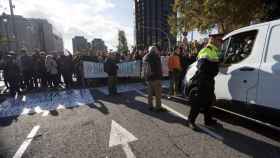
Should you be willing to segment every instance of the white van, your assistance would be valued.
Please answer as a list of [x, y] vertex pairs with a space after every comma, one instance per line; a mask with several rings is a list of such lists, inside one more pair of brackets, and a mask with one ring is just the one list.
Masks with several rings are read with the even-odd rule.
[[[268, 111], [279, 113], [273, 117], [280, 118], [280, 42], [280, 20], [276, 20], [270, 22], [254, 25], [236, 30], [230, 33], [223, 38], [223, 42], [221, 50], [224, 60], [219, 73], [215, 79], [215, 93], [217, 100], [217, 104], [221, 103], [221, 101], [235, 104], [228, 104], [228, 106], [245, 105], [250, 108], [253, 109], [257, 108], [259, 112], [264, 113]], [[185, 78], [185, 87], [184, 91], [186, 95], [192, 87], [188, 87], [188, 83], [197, 70], [195, 62], [188, 68]]]

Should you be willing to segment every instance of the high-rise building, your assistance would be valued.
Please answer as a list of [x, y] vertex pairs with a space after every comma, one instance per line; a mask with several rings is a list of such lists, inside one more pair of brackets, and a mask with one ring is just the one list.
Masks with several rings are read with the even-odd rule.
[[92, 44], [91, 44], [93, 52], [97, 53], [98, 52], [106, 52], [107, 50], [107, 46], [106, 46], [104, 41], [103, 40], [99, 38], [95, 38], [94, 40], [93, 38]]
[[148, 47], [148, 46], [156, 44], [160, 46], [161, 48], [166, 50], [173, 45], [176, 44], [176, 39], [172, 36], [170, 32], [170, 28], [168, 22], [168, 17], [173, 14], [172, 9], [172, 5], [174, 4], [174, 0], [135, 0], [135, 23], [136, 45], [138, 49], [143, 49]]
[[[15, 21], [16, 38], [13, 30], [11, 16], [3, 13], [0, 17], [0, 51], [16, 50], [16, 46], [19, 49], [25, 48], [29, 52], [33, 52], [34, 49], [39, 49], [45, 51], [49, 53], [58, 52], [63, 52], [64, 48], [63, 44], [63, 40], [60, 35], [54, 32], [54, 28], [47, 20], [41, 19], [26, 18], [17, 15], [14, 17]], [[16, 43], [17, 40], [17, 45]]]
[[74, 54], [79, 53], [86, 52], [84, 51], [89, 51], [89, 49], [90, 47], [86, 38], [82, 36], [75, 36], [72, 40], [73, 48], [73, 52]]

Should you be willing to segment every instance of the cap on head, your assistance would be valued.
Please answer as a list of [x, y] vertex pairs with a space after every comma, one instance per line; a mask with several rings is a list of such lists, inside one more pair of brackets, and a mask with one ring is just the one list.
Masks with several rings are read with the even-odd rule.
[[158, 50], [156, 46], [150, 46], [149, 49], [149, 53], [157, 53], [157, 49]]
[[46, 55], [46, 54], [43, 50], [42, 52], [41, 50], [40, 55]]

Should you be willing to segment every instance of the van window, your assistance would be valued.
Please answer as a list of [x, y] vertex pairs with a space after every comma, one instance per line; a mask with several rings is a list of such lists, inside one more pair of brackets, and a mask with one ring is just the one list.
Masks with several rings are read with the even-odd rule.
[[230, 40], [230, 38], [225, 39], [222, 43], [221, 48], [221, 56], [223, 62], [224, 58], [226, 55], [227, 48]]
[[[280, 54], [280, 46], [279, 42], [280, 32], [280, 27], [279, 25], [274, 27], [273, 26], [271, 33], [270, 39], [269, 41], [267, 58], [268, 60], [275, 63], [278, 62]], [[270, 60], [271, 59], [273, 60]]]
[[231, 37], [230, 43], [225, 56], [224, 58], [226, 64], [233, 64], [238, 63], [247, 58], [251, 53], [254, 46], [255, 41], [257, 34], [257, 30], [252, 31], [246, 32], [245, 32], [235, 35]]

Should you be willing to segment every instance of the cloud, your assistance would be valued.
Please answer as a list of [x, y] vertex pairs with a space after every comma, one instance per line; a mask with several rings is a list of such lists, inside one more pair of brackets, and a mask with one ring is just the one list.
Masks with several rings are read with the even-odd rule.
[[103, 13], [111, 12], [109, 11], [117, 6], [110, 0], [49, 0], [45, 1], [33, 0], [14, 0], [14, 4], [16, 5], [15, 12], [26, 17], [33, 18], [42, 18], [46, 19], [53, 24], [57, 31], [63, 35], [65, 46], [68, 49], [72, 50], [72, 38], [77, 35], [82, 35], [86, 37], [90, 41], [94, 38], [102, 38], [108, 46], [110, 48], [115, 48], [117, 44], [117, 33], [119, 29], [126, 31], [129, 43], [132, 44], [133, 30], [130, 25], [126, 24], [122, 24], [118, 22], [118, 19], [113, 19], [112, 16], [107, 16]]

